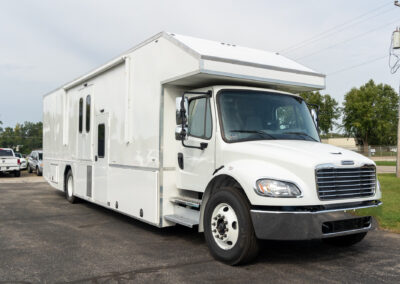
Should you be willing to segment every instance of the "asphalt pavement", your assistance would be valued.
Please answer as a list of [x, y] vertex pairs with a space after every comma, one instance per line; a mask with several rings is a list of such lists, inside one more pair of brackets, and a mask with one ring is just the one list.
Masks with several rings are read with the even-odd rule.
[[83, 201], [73, 205], [66, 201], [62, 193], [52, 188], [40, 178], [35, 178], [35, 182], [23, 182], [31, 176], [24, 175], [18, 183], [5, 183], [2, 176], [0, 184], [0, 282], [31, 282], [114, 283], [283, 283], [400, 283], [400, 235], [379, 230], [370, 232], [362, 242], [350, 248], [335, 248], [318, 241], [286, 242], [263, 241], [261, 253], [257, 260], [248, 265], [236, 267], [227, 266], [214, 260], [209, 253], [202, 235], [191, 229], [179, 226], [160, 229], [106, 209]]

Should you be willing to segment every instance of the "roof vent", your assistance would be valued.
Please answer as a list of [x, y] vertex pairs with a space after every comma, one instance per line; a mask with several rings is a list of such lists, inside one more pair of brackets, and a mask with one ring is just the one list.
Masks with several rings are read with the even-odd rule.
[[232, 47], [236, 47], [236, 45], [234, 44], [225, 43], [221, 42], [221, 45], [232, 46]]

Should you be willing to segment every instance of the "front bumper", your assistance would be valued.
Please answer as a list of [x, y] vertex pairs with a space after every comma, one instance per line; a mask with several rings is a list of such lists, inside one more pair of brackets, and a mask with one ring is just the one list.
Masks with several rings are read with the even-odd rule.
[[353, 212], [366, 208], [376, 208], [382, 204], [379, 200], [374, 202], [362, 205], [337, 208], [335, 209], [326, 209], [314, 211], [299, 210], [283, 211], [267, 210], [251, 209], [251, 215], [253, 224], [257, 238], [261, 239], [282, 240], [299, 240], [318, 239], [336, 236], [345, 235], [369, 231], [376, 226], [376, 222], [370, 215], [361, 216], [359, 212], [356, 216]]

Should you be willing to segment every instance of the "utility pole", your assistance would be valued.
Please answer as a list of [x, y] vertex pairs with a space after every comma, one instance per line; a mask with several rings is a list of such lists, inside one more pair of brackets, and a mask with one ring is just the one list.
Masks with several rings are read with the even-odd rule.
[[[397, 178], [400, 178], [400, 84], [399, 87], [399, 97], [398, 116], [398, 120], [397, 139], [397, 155], [396, 170], [396, 174]], [[397, 28], [393, 35], [392, 40], [392, 46], [393, 50], [398, 49], [400, 48], [400, 32], [399, 28]], [[397, 0], [393, 2], [395, 6], [400, 7], [400, 4], [398, 0]]]

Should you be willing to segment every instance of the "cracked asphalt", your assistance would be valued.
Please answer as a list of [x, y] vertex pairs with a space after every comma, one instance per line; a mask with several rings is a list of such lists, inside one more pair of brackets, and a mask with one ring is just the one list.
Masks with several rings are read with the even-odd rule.
[[85, 202], [70, 204], [65, 200], [63, 194], [51, 188], [46, 182], [0, 183], [0, 282], [95, 283], [246, 283], [309, 283], [313, 282], [336, 283], [400, 283], [400, 235], [379, 230], [370, 232], [363, 242], [349, 248], [337, 248], [326, 245], [319, 241], [293, 242], [279, 242], [263, 241], [260, 255], [256, 261], [249, 265], [236, 267], [231, 267], [215, 261], [209, 254], [203, 236], [194, 230], [180, 226], [163, 229], [159, 229], [95, 205]]

